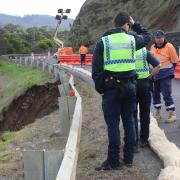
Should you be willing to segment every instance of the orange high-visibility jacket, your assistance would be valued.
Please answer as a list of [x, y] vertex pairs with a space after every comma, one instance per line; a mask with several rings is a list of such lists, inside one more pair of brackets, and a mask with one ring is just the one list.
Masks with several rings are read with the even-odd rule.
[[167, 43], [163, 48], [156, 48], [154, 43], [151, 47], [151, 50], [152, 54], [160, 60], [161, 65], [161, 69], [167, 68], [171, 68], [173, 66], [172, 63], [176, 63], [178, 61], [178, 57], [176, 51], [174, 47], [171, 43]]
[[81, 45], [81, 47], [79, 49], [79, 53], [81, 54], [85, 54], [89, 51], [88, 50], [85, 46]]

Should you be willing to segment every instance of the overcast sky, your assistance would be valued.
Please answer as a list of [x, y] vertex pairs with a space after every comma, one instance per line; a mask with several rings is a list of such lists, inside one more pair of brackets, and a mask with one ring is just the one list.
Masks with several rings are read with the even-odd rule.
[[71, 12], [69, 16], [68, 17], [75, 19], [75, 18], [78, 14], [81, 7], [85, 1], [86, 0], [0, 0], [0, 13], [12, 15], [16, 15], [21, 16], [34, 14], [49, 15], [55, 16], [57, 14], [57, 10], [60, 8], [67, 9], [65, 8], [70, 8], [71, 10]]

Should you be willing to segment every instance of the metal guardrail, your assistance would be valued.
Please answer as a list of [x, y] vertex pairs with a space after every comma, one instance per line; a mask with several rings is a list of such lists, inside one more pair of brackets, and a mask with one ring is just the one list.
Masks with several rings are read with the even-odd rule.
[[[82, 117], [82, 111], [81, 98], [74, 86], [73, 76], [67, 73], [67, 69], [63, 66], [55, 65], [49, 63], [45, 60], [42, 61], [36, 58], [29, 56], [25, 56], [21, 57], [19, 54], [17, 58], [14, 54], [12, 59], [8, 54], [7, 56], [2, 56], [0, 57], [11, 61], [15, 63], [20, 63], [20, 64], [34, 68], [42, 68], [42, 70], [48, 70], [50, 74], [54, 74], [55, 78], [60, 80], [61, 84], [58, 86], [59, 90], [61, 96], [58, 98], [61, 124], [61, 131], [63, 135], [68, 135], [68, 139], [65, 147], [64, 154], [60, 151], [56, 152], [52, 151], [53, 152], [43, 151], [27, 151], [23, 152], [25, 164], [25, 180], [50, 180], [54, 179], [59, 180], [74, 180], [76, 177], [76, 167], [77, 163], [79, 146], [81, 129]], [[74, 95], [70, 94], [70, 91], [73, 91], [75, 93]], [[60, 167], [57, 169], [58, 165]]]

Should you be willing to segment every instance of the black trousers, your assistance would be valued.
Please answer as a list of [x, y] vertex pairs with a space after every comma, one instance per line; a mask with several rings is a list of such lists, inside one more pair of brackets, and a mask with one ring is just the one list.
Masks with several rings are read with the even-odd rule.
[[86, 63], [86, 54], [80, 54], [81, 61], [81, 65]]
[[106, 124], [107, 125], [108, 135], [108, 139], [109, 141], [107, 158], [108, 162], [113, 166], [115, 166], [119, 163], [120, 145], [120, 128], [119, 130], [120, 117], [121, 115], [124, 131], [124, 149], [123, 158], [126, 163], [132, 163], [133, 161], [134, 153], [134, 149], [136, 144], [135, 140], [136, 134], [135, 135], [134, 113], [136, 106], [136, 91], [135, 84], [130, 81], [129, 81], [122, 83], [122, 88], [113, 88], [105, 91], [104, 95], [102, 97], [102, 107]]
[[[137, 80], [136, 90], [137, 104], [138, 105], [139, 103], [140, 121], [140, 141], [143, 142], [147, 142], [149, 137], [149, 133], [150, 115], [151, 97], [151, 83], [149, 79], [140, 79], [142, 80]], [[136, 143], [138, 144], [139, 139], [138, 124], [137, 113], [138, 109], [136, 108], [135, 114], [135, 118], [136, 136]]]

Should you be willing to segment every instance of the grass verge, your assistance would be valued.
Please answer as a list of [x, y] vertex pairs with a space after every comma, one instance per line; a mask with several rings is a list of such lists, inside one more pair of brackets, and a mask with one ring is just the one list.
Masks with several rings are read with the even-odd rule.
[[50, 76], [47, 72], [40, 71], [42, 70], [27, 68], [29, 67], [24, 67], [18, 64], [16, 64], [1, 60], [0, 63], [0, 76], [6, 76], [8, 80], [8, 83], [7, 81], [3, 87], [1, 84], [0, 95], [1, 100], [0, 103], [0, 111], [1, 111], [3, 107], [7, 106], [14, 98], [21, 94], [25, 91], [30, 87], [34, 85], [41, 85], [54, 79], [52, 78], [54, 77]]

